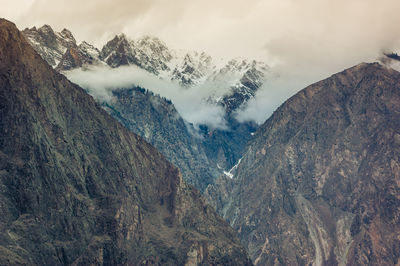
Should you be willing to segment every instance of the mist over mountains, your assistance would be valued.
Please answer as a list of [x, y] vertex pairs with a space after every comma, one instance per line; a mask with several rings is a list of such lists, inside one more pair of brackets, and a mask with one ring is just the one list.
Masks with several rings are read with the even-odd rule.
[[149, 0], [83, 1], [16, 0], [5, 4], [0, 13], [16, 19], [21, 31], [7, 20], [0, 19], [0, 240], [0, 265], [48, 265], [283, 265], [333, 266], [340, 265], [400, 265], [400, 72], [400, 35], [398, 13], [400, 2], [394, 0], [372, 1], [287, 0], [213, 1]]
[[171, 99], [184, 119], [196, 125], [202, 124], [206, 124], [214, 128], [228, 129], [224, 118], [225, 112], [223, 107], [207, 101], [214, 88], [199, 86], [194, 87], [189, 90], [183, 88], [176, 82], [165, 80], [160, 80], [159, 78], [136, 66], [123, 66], [116, 68], [111, 68], [107, 66], [95, 66], [84, 70], [80, 69], [76, 69], [65, 73], [69, 79], [87, 89], [91, 95], [101, 101], [109, 101], [113, 90], [120, 88], [128, 88], [134, 86], [140, 86], [169, 99]]
[[[256, 120], [247, 115], [241, 115], [249, 106], [246, 102], [254, 98], [259, 91], [268, 90], [269, 84], [277, 80], [278, 74], [273, 72], [267, 64], [258, 61], [237, 58], [229, 60], [219, 58], [215, 59], [203, 52], [177, 50], [169, 49], [165, 43], [155, 37], [146, 36], [134, 40], [122, 34], [116, 36], [105, 44], [100, 50], [85, 42], [78, 46], [71, 32], [66, 29], [60, 32], [55, 32], [48, 24], [38, 28], [34, 27], [23, 31], [25, 36], [48, 63], [65, 74], [73, 81], [88, 89], [92, 94], [100, 100], [109, 100], [110, 91], [117, 88], [135, 86], [141, 86], [172, 100], [181, 114], [187, 121], [196, 125], [204, 124], [213, 128], [229, 129], [224, 117], [229, 113], [236, 112], [235, 116], [239, 116], [241, 120]], [[270, 104], [276, 102], [274, 92], [268, 95]]]
[[249, 258], [231, 228], [204, 202], [197, 190], [187, 185], [178, 169], [165, 159], [163, 155], [143, 139], [129, 131], [109, 115], [81, 88], [57, 72], [40, 57], [11, 22], [0, 19], [0, 137], [0, 203], [1, 209], [0, 228], [0, 265], [155, 265], [214, 264], [251, 265]]
[[[84, 41], [71, 50], [71, 40], [61, 40], [52, 55], [43, 55], [50, 59], [49, 63], [61, 71], [70, 70], [76, 70], [65, 74], [79, 84], [99, 88], [98, 92], [93, 92], [95, 96], [104, 97], [108, 94], [101, 90], [116, 79], [115, 87], [122, 85], [137, 85], [148, 88], [161, 95], [172, 100], [183, 117], [194, 124], [207, 124], [213, 127], [226, 128], [224, 113], [220, 108], [212, 105], [225, 97], [223, 104], [227, 108], [227, 99], [241, 88], [236, 88], [244, 74], [244, 69], [248, 68], [255, 63], [254, 71], [261, 71], [262, 75], [256, 74], [256, 79], [260, 79], [259, 83], [254, 88], [239, 93], [243, 95], [250, 95], [248, 103], [242, 105], [243, 99], [238, 103], [234, 103], [235, 117], [241, 121], [253, 120], [260, 124], [286, 99], [302, 87], [323, 77], [327, 71], [316, 62], [308, 68], [300, 67], [288, 68], [273, 59], [269, 60], [273, 68], [262, 62], [238, 58], [230, 60], [210, 56], [203, 52], [179, 50], [169, 48], [162, 40], [151, 36], [144, 36], [133, 39], [124, 34], [120, 34], [106, 42], [102, 49], [98, 49]], [[46, 25], [40, 28], [25, 29], [24, 32], [32, 44], [44, 42], [36, 36], [38, 32], [49, 31], [58, 38], [62, 39], [63, 34], [67, 34], [76, 43], [71, 31], [65, 29], [60, 32], [53, 31], [50, 26]], [[372, 49], [368, 56], [359, 58], [374, 61], [382, 57], [382, 48], [394, 52], [396, 45], [379, 47], [378, 45]], [[126, 69], [118, 69], [122, 66], [137, 66], [145, 72], [132, 68], [132, 74]], [[80, 74], [77, 69], [83, 66], [86, 71]], [[191, 88], [191, 92], [185, 92], [179, 88]], [[358, 57], [355, 53], [353, 62], [357, 63]], [[111, 71], [107, 65], [118, 70]], [[159, 77], [163, 82], [159, 82], [154, 76]], [[104, 85], [99, 84], [99, 80], [104, 80]], [[302, 58], [303, 63], [310, 59]], [[312, 60], [318, 60], [316, 54]], [[343, 64], [339, 67], [344, 67], [349, 65]], [[154, 74], [149, 76], [146, 72]], [[165, 90], [160, 87], [170, 88]], [[64, 52], [66, 56], [62, 59]], [[99, 74], [97, 79], [95, 73]], [[55, 48], [50, 46], [50, 50]]]
[[[241, 119], [240, 114], [245, 112], [249, 101], [254, 98], [259, 90], [269, 79], [274, 80], [276, 77], [265, 63], [247, 59], [214, 60], [203, 52], [170, 50], [159, 38], [146, 36], [133, 41], [123, 34], [115, 36], [100, 51], [86, 42], [78, 45], [70, 32], [65, 29], [61, 32], [54, 32], [48, 24], [38, 28], [26, 28], [22, 33], [41, 56], [58, 71], [83, 87], [108, 112], [134, 133], [138, 134], [158, 149], [181, 170], [184, 179], [202, 192], [219, 176], [233, 167], [242, 156], [242, 152], [258, 127], [253, 118]], [[67, 31], [69, 37], [66, 41], [64, 36]]]

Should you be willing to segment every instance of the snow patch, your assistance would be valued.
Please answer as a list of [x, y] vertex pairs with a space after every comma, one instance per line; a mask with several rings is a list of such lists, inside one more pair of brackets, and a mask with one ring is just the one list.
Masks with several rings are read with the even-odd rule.
[[238, 167], [238, 166], [243, 158], [244, 157], [240, 158], [236, 164], [227, 172], [228, 171], [224, 171], [224, 174], [230, 178], [231, 179], [233, 179], [234, 175], [233, 173]]
[[223, 173], [231, 179], [233, 179], [234, 175], [232, 173], [231, 174], [229, 170], [229, 172], [223, 171], [225, 172]]

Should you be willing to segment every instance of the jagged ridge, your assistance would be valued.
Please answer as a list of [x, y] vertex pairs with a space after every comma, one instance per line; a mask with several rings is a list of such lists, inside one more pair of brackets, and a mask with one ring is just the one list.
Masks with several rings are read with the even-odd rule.
[[398, 117], [400, 113], [400, 73], [375, 63], [358, 65], [308, 87], [285, 102], [259, 129], [231, 179], [225, 177], [209, 188], [206, 193], [218, 209], [237, 231], [256, 265], [395, 265], [399, 264], [400, 200], [400, 123]]
[[[183, 87], [188, 88], [207, 82], [207, 86], [215, 87], [214, 95], [209, 95], [212, 102], [224, 106], [229, 113], [243, 106], [244, 103], [254, 96], [265, 80], [274, 76], [267, 65], [263, 62], [235, 59], [224, 62], [224, 60], [215, 60], [203, 52], [196, 52], [176, 51], [168, 48], [166, 44], [156, 37], [147, 36], [134, 40], [130, 39], [124, 34], [117, 35], [103, 46], [101, 51], [85, 42], [77, 46], [75, 40], [70, 32], [65, 29], [60, 33], [54, 32], [50, 26], [46, 25], [38, 29], [34, 28], [23, 30], [24, 34], [36, 50], [47, 62], [58, 70], [63, 71], [94, 64], [106, 63], [113, 68], [128, 65], [135, 65], [161, 78], [178, 82]], [[227, 91], [224, 96], [219, 95], [219, 90]]]

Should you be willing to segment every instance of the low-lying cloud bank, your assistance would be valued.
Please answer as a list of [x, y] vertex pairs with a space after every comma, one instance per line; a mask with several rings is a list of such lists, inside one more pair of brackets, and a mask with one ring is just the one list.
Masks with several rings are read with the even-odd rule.
[[[86, 69], [77, 69], [70, 71], [64, 73], [69, 79], [87, 90], [93, 97], [99, 101], [110, 101], [112, 98], [112, 91], [116, 89], [138, 86], [149, 90], [172, 101], [182, 118], [196, 127], [203, 124], [207, 125], [212, 128], [229, 130], [225, 117], [226, 113], [223, 107], [216, 104], [216, 101], [231, 90], [229, 82], [224, 82], [212, 81], [188, 88], [183, 88], [177, 83], [170, 80], [163, 80], [156, 76], [146, 71], [135, 66], [125, 66], [114, 68], [103, 65], [101, 66], [91, 66]], [[263, 86], [258, 90], [254, 98], [250, 99], [243, 107], [235, 112], [234, 116], [239, 122], [254, 121], [259, 124], [264, 123], [272, 114], [275, 110], [289, 98], [302, 89], [311, 84], [310, 80], [318, 81], [329, 76], [324, 70], [313, 69], [314, 71], [308, 73], [305, 69], [283, 69], [275, 68], [274, 72], [280, 73], [279, 77], [271, 77], [265, 81]], [[354, 65], [348, 65], [335, 72], [338, 72]]]
[[250, 99], [245, 105], [234, 114], [236, 119], [240, 122], [249, 121], [254, 121], [258, 124], [262, 124], [269, 118], [276, 109], [299, 90], [299, 86], [303, 86], [307, 83], [304, 81], [294, 81], [278, 78], [278, 79], [267, 82], [258, 90], [254, 98]]
[[[175, 82], [168, 80], [163, 80], [146, 71], [135, 66], [124, 66], [117, 68], [101, 65], [103, 66], [91, 66], [86, 69], [77, 69], [70, 71], [64, 73], [69, 79], [87, 90], [93, 97], [99, 101], [110, 101], [112, 98], [112, 91], [116, 89], [138, 86], [149, 90], [161, 96], [171, 100], [183, 119], [191, 123], [196, 127], [202, 124], [205, 124], [212, 128], [229, 130], [225, 118], [226, 113], [223, 107], [215, 104], [216, 100], [225, 94], [229, 92], [230, 88], [229, 82], [206, 82], [203, 84], [186, 89], [181, 87]], [[270, 80], [266, 80], [264, 84], [258, 91], [255, 97], [247, 102], [242, 109], [238, 110], [234, 115], [239, 122], [252, 121], [262, 124], [273, 112], [278, 107], [286, 100], [302, 88], [309, 85], [307, 79], [303, 79], [301, 75], [297, 76], [288, 74], [275, 77]]]
[[115, 68], [111, 68], [107, 66], [91, 66], [87, 69], [77, 69], [70, 71], [64, 73], [69, 79], [87, 90], [93, 97], [99, 101], [110, 101], [112, 97], [112, 91], [121, 88], [129, 88], [135, 86], [139, 86], [149, 90], [172, 101], [180, 114], [187, 121], [197, 126], [201, 124], [205, 124], [213, 128], [227, 129], [226, 122], [224, 118], [225, 112], [223, 108], [208, 101], [209, 96], [217, 98], [228, 91], [230, 87], [225, 87], [217, 88], [207, 83], [187, 89], [182, 88], [176, 83], [169, 80], [162, 80], [155, 76], [135, 66], [130, 66]]

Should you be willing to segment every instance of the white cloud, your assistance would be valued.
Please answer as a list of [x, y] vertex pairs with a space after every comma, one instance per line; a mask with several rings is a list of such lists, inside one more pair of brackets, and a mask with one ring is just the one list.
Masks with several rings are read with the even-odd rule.
[[[194, 49], [208, 52], [213, 56], [231, 58], [239, 56], [256, 58], [266, 61], [277, 73], [281, 74], [281, 84], [287, 83], [291, 86], [277, 86], [281, 89], [271, 88], [269, 84], [253, 101], [260, 111], [253, 110], [253, 114], [258, 116], [281, 103], [280, 91], [287, 96], [311, 83], [359, 63], [373, 61], [384, 51], [400, 51], [400, 17], [397, 13], [400, 9], [400, 1], [396, 0], [252, 0], [245, 1], [213, 0], [117, 0], [113, 1], [101, 0], [80, 1], [76, 0], [0, 0], [0, 16], [14, 21], [21, 28], [41, 25], [45, 23], [52, 25], [57, 31], [65, 27], [71, 30], [78, 41], [86, 40], [100, 47], [117, 33], [124, 32], [133, 38], [148, 34], [156, 35], [173, 48]], [[189, 104], [180, 98], [189, 99], [179, 95], [172, 95], [178, 109]], [[195, 119], [193, 110], [188, 118]], [[194, 91], [201, 94], [202, 90]], [[218, 113], [215, 109], [211, 114]]]
[[224, 119], [225, 112], [223, 108], [207, 101], [207, 97], [214, 93], [214, 95], [223, 94], [228, 89], [220, 89], [206, 84], [188, 89], [184, 89], [174, 82], [165, 80], [161, 80], [155, 76], [135, 66], [124, 66], [117, 68], [111, 68], [107, 66], [92, 66], [86, 70], [78, 69], [63, 73], [71, 80], [87, 90], [95, 98], [100, 101], [109, 101], [112, 97], [112, 90], [120, 88], [129, 88], [133, 86], [139, 86], [147, 89], [168, 99], [171, 99], [178, 111], [185, 120], [197, 126], [200, 124], [206, 124], [213, 128], [226, 128], [226, 122]]
[[[283, 61], [291, 59], [286, 57], [287, 52], [296, 54], [303, 58], [309, 59], [316, 50], [298, 50], [302, 48], [316, 48], [326, 56], [317, 59], [326, 63], [326, 57], [339, 60], [356, 53], [358, 61], [362, 61], [373, 51], [398, 45], [400, 33], [398, 10], [400, 10], [400, 1], [396, 0], [252, 0], [245, 1], [213, 0], [193, 0], [189, 1], [179, 0], [88, 0], [84, 1], [76, 0], [0, 0], [1, 7], [0, 16], [13, 20], [21, 27], [49, 24], [60, 30], [65, 27], [70, 29], [76, 36], [78, 40], [86, 40], [99, 46], [115, 35], [123, 31], [130, 36], [137, 37], [146, 34], [154, 34], [176, 48], [192, 48], [227, 57], [244, 56], [255, 56], [270, 60], [269, 56], [278, 57]], [[277, 48], [283, 44], [282, 50]]]
[[273, 112], [286, 100], [293, 95], [299, 90], [299, 85], [301, 89], [305, 86], [306, 82], [299, 79], [295, 81], [292, 79], [286, 79], [280, 76], [280, 78], [270, 81], [263, 85], [257, 92], [255, 97], [247, 102], [242, 109], [237, 110], [235, 114], [235, 118], [240, 122], [247, 121], [254, 121], [261, 124], [272, 115]]

